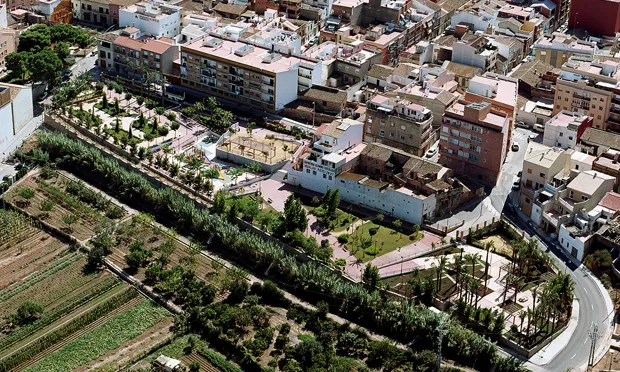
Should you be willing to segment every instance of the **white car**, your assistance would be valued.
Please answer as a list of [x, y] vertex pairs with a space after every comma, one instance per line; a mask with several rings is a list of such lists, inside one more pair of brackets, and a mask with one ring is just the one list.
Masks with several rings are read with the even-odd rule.
[[425, 156], [428, 158], [430, 158], [434, 156], [437, 152], [437, 149], [435, 148], [433, 148], [428, 150]]

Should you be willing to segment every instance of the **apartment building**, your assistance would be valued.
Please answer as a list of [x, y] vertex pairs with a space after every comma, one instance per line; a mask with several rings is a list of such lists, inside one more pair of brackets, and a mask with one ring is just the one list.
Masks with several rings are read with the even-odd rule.
[[513, 78], [491, 73], [488, 73], [483, 76], [476, 76], [470, 80], [469, 87], [464, 96], [464, 99], [469, 102], [487, 102], [491, 104], [492, 110], [505, 113], [510, 122], [508, 129], [508, 141], [506, 144], [506, 151], [508, 151], [511, 144], [513, 124], [516, 118], [517, 108], [518, 86], [518, 80]]
[[8, 54], [17, 50], [18, 42], [18, 31], [11, 29], [6, 28], [4, 29], [0, 29], [0, 71], [6, 71], [5, 59]]
[[148, 39], [139, 39], [137, 40], [127, 36], [109, 37], [100, 38], [99, 49], [99, 66], [112, 73], [120, 75], [134, 80], [141, 81], [144, 73], [141, 67], [145, 67], [155, 73], [155, 77], [157, 81], [161, 80], [163, 76], [171, 74], [173, 69], [173, 62], [179, 58], [178, 47], [169, 39], [163, 38], [158, 40]]
[[182, 7], [177, 6], [157, 1], [159, 2], [141, 2], [125, 7], [119, 9], [119, 25], [121, 28], [126, 27], [137, 27], [143, 34], [159, 38], [164, 37], [173, 38], [181, 32]]
[[555, 32], [551, 35], [546, 35], [541, 37], [532, 47], [534, 51], [535, 60], [547, 63], [557, 68], [561, 68], [563, 64], [567, 62], [572, 56], [577, 56], [593, 58], [598, 50], [596, 43], [582, 40], [572, 35], [567, 35], [559, 32]]
[[209, 36], [181, 46], [180, 74], [181, 78], [181, 84], [185, 87], [207, 93], [245, 105], [273, 112], [283, 110], [285, 105], [297, 99], [299, 66], [301, 59], [293, 56], [285, 55], [239, 41], [221, 39]]
[[367, 102], [366, 109], [366, 119], [364, 131], [364, 141], [380, 143], [399, 149], [418, 156], [423, 156], [432, 143], [432, 128], [433, 116], [431, 110], [403, 99], [391, 98], [381, 95], [376, 95]]
[[577, 57], [572, 57], [568, 62], [564, 63], [559, 76], [556, 81], [556, 90], [554, 100], [554, 115], [563, 110], [574, 112], [593, 117], [593, 127], [598, 129], [620, 131], [620, 90], [618, 86], [620, 79], [619, 63], [612, 61], [604, 61], [584, 59]]
[[379, 25], [374, 27], [366, 33], [364, 43], [365, 48], [376, 52], [381, 55], [381, 64], [393, 66], [398, 63], [400, 57], [400, 53], [404, 48], [406, 40], [404, 33], [396, 31], [388, 32], [388, 25]]
[[558, 147], [564, 149], [574, 149], [576, 146], [585, 130], [593, 125], [593, 118], [573, 112], [561, 111], [545, 124], [543, 143], [544, 145], [552, 147]]
[[507, 152], [507, 145], [509, 140], [510, 120], [506, 113], [492, 110], [492, 106], [489, 102], [473, 103], [461, 100], [447, 108], [442, 121], [439, 146], [440, 150], [440, 163], [454, 170], [455, 174], [468, 175], [490, 185], [495, 185], [498, 181]]
[[498, 51], [497, 47], [491, 44], [485, 37], [480, 36], [478, 37], [474, 37], [466, 40], [464, 39], [454, 42], [452, 46], [452, 56], [451, 61], [454, 62], [481, 68], [484, 71], [494, 71], [497, 63]]
[[113, 25], [110, 13], [110, 0], [72, 0], [73, 13], [73, 17], [82, 21], [105, 26]]

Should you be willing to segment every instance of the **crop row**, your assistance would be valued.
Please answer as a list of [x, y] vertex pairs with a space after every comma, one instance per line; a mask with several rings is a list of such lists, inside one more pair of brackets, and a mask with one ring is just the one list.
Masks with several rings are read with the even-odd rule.
[[205, 358], [208, 362], [214, 366], [219, 370], [223, 372], [242, 372], [242, 370], [233, 364], [228, 360], [221, 355], [214, 351], [206, 348], [199, 348], [197, 351], [201, 356]]
[[46, 371], [51, 372], [60, 372], [72, 370], [93, 360], [121, 346], [127, 341], [139, 336], [171, 314], [163, 308], [145, 299], [115, 316], [106, 320], [95, 328], [69, 342], [30, 367], [22, 370], [26, 372]]
[[30, 230], [37, 226], [38, 222], [29, 217], [17, 212], [9, 210], [0, 210], [0, 222], [2, 225], [2, 229], [0, 229], [0, 245], [4, 245], [4, 243], [10, 243], [9, 246], [10, 247], [31, 235]]
[[10, 371], [17, 366], [31, 359], [40, 353], [77, 331], [138, 296], [139, 292], [135, 288], [130, 288], [111, 298], [89, 311], [73, 319], [69, 322], [56, 330], [36, 340], [0, 361], [0, 372]]
[[97, 218], [103, 217], [94, 209], [85, 203], [81, 201], [77, 198], [71, 195], [57, 187], [41, 181], [37, 183], [42, 192], [49, 196], [57, 202], [70, 208], [75, 212], [81, 213]]
[[0, 351], [4, 350], [15, 343], [20, 341], [61, 318], [61, 317], [82, 306], [97, 297], [117, 286], [120, 282], [114, 277], [108, 277], [88, 290], [87, 293], [81, 292], [57, 306], [50, 311], [45, 311], [41, 317], [36, 321], [30, 324], [22, 326], [8, 334], [7, 336], [0, 339]]
[[56, 273], [66, 268], [83, 257], [81, 254], [74, 253], [65, 257], [64, 257], [53, 264], [47, 267], [43, 270], [41, 270], [29, 277], [27, 281], [21, 282], [0, 291], [0, 303], [4, 302], [19, 293], [29, 288], [35, 284]]

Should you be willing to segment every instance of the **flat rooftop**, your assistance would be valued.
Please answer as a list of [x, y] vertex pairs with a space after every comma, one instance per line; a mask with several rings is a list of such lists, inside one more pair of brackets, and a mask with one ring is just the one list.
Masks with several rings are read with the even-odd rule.
[[[251, 46], [243, 42], [220, 39], [212, 37], [205, 37], [182, 47], [183, 50], [193, 51], [204, 55], [214, 57], [221, 60], [226, 60], [240, 64], [254, 70], [263, 70], [275, 73], [279, 73], [292, 70], [301, 60], [295, 57], [274, 53], [267, 49], [256, 46]], [[214, 43], [206, 43], [207, 40]], [[243, 54], [239, 52], [243, 50]]]
[[[507, 117], [499, 115], [493, 112], [489, 112], [485, 118], [481, 120], [477, 120], [475, 124], [480, 124], [488, 126], [498, 130], [502, 130], [507, 120]], [[446, 113], [453, 117], [457, 117], [461, 120], [470, 121], [465, 118], [465, 104], [458, 102], [450, 107], [446, 107]]]

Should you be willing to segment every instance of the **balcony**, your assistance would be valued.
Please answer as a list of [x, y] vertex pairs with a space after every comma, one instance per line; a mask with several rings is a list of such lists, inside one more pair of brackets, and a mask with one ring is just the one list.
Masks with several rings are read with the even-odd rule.
[[216, 77], [216, 73], [210, 70], [201, 69], [201, 74], [208, 77], [214, 78]]
[[274, 81], [272, 80], [262, 79], [262, 83], [269, 86], [273, 86], [274, 85]]
[[574, 205], [575, 203], [571, 200], [567, 198], [561, 197], [557, 199], [558, 200], [562, 208], [570, 213], [572, 213], [574, 209]]

